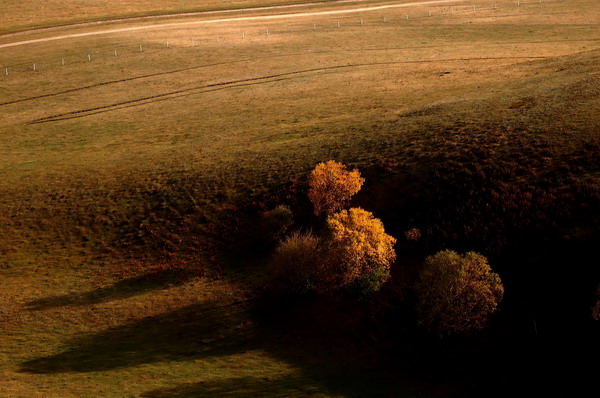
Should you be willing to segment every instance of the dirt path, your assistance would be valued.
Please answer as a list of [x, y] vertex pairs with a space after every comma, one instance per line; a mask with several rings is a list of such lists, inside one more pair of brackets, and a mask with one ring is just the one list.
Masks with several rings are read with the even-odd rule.
[[199, 16], [215, 14], [224, 14], [240, 12], [259, 11], [278, 9], [284, 9], [323, 5], [328, 5], [344, 3], [357, 3], [366, 2], [372, 0], [331, 0], [326, 2], [322, 1], [318, 2], [314, 1], [296, 4], [269, 6], [264, 6], [241, 8], [200, 11], [150, 15], [130, 17], [120, 17], [95, 21], [94, 20], [82, 22], [70, 23], [59, 25], [31, 29], [5, 34], [0, 34], [0, 39], [9, 37], [20, 36], [28, 34], [76, 27], [80, 27], [109, 24], [121, 22], [128, 22], [177, 17]]
[[[351, 8], [340, 10], [335, 10], [293, 13], [273, 15], [254, 16], [223, 18], [194, 21], [166, 23], [161, 23], [149, 25], [124, 28], [109, 29], [80, 33], [54, 36], [38, 39], [13, 42], [12, 43], [0, 44], [0, 48], [4, 48], [51, 41], [115, 33], [119, 33], [144, 30], [180, 26], [198, 25], [220, 23], [247, 21], [270, 20], [310, 17], [311, 16], [336, 15], [371, 11], [420, 5], [437, 4], [455, 2], [459, 0], [431, 0], [406, 3], [400, 3], [369, 7]], [[277, 6], [271, 8], [284, 8], [293, 6]]]

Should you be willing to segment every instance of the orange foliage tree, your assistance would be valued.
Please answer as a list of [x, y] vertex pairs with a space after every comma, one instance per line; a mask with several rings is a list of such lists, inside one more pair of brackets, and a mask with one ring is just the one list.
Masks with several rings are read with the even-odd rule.
[[311, 173], [309, 179], [309, 189], [308, 194], [309, 198], [313, 204], [316, 215], [324, 214], [329, 216], [343, 208], [348, 203], [352, 196], [360, 190], [364, 181], [358, 170], [347, 171], [346, 166], [340, 163], [331, 160], [324, 163], [319, 163]]
[[420, 324], [440, 334], [460, 333], [483, 329], [490, 315], [496, 311], [504, 292], [503, 286], [498, 275], [492, 271], [485, 257], [475, 252], [471, 252], [461, 255], [451, 250], [444, 250], [426, 259], [419, 281], [416, 285], [416, 291], [418, 298], [417, 308]]
[[324, 262], [322, 275], [324, 285], [329, 289], [347, 286], [355, 283], [364, 294], [379, 290], [382, 284], [389, 279], [389, 273], [390, 265], [395, 261], [396, 255], [393, 247], [396, 241], [393, 237], [385, 233], [383, 223], [371, 213], [360, 208], [353, 208], [348, 211], [344, 210], [327, 218], [327, 233], [325, 240], [327, 258]]

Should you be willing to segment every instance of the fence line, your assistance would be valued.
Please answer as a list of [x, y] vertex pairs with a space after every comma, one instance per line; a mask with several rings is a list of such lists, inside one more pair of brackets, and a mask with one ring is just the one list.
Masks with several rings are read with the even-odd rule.
[[[494, 12], [501, 8], [543, 5], [549, 3], [562, 3], [567, 0], [531, 0], [527, 1], [515, 0], [504, 3], [490, 2], [485, 5], [473, 5], [445, 6], [435, 11], [425, 11], [411, 14], [407, 13], [403, 17], [393, 18], [384, 15], [382, 20], [374, 17], [370, 20], [363, 17], [345, 17], [343, 26], [337, 17], [333, 24], [311, 24], [313, 29], [283, 29], [277, 30], [268, 28], [264, 31], [250, 34], [243, 32], [237, 36], [233, 33], [226, 35], [221, 34], [216, 36], [216, 43], [239, 43], [240, 39], [245, 42], [251, 41], [255, 38], [260, 37], [266, 38], [272, 35], [291, 33], [316, 32], [335, 32], [345, 27], [366, 26], [382, 26], [382, 22], [386, 25], [429, 18], [437, 16], [451, 16], [461, 13], [479, 13], [490, 10]], [[166, 41], [166, 44], [146, 43], [141, 44], [137, 41], [113, 43], [104, 45], [94, 51], [88, 51], [84, 53], [73, 53], [52, 59], [47, 58], [41, 62], [39, 60], [35, 62], [27, 61], [17, 63], [1, 65], [0, 69], [5, 68], [4, 78], [18, 72], [27, 71], [35, 71], [39, 72], [46, 69], [46, 67], [62, 66], [85, 63], [86, 58], [88, 63], [99, 59], [103, 59], [108, 52], [114, 57], [157, 51], [177, 47], [182, 48], [189, 47], [203, 48], [203, 43], [214, 42], [214, 36], [211, 38], [197, 39], [193, 37], [191, 41], [191, 46], [182, 46], [172, 45], [174, 41]]]

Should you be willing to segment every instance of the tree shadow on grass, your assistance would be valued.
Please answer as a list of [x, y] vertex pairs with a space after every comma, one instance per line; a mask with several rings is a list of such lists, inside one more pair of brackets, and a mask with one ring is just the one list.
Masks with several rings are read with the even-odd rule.
[[69, 342], [61, 353], [28, 361], [21, 365], [21, 372], [36, 374], [80, 373], [106, 371], [162, 362], [180, 362], [231, 356], [257, 350], [273, 358], [293, 365], [293, 372], [289, 375], [272, 374], [269, 367], [262, 369], [245, 369], [253, 374], [263, 374], [268, 377], [241, 376], [222, 380], [208, 379], [204, 382], [182, 384], [173, 388], [161, 389], [146, 392], [144, 397], [193, 397], [216, 396], [230, 397], [283, 396], [299, 397], [319, 394], [353, 397], [373, 397], [414, 396], [414, 394], [390, 394], [389, 392], [408, 391], [403, 382], [379, 376], [379, 370], [363, 365], [361, 355], [356, 356], [331, 342], [306, 341], [301, 336], [257, 322], [247, 301], [237, 301], [232, 298], [225, 298], [218, 300], [189, 306], [172, 312], [135, 321], [95, 334], [79, 337]]
[[173, 388], [159, 389], [143, 393], [140, 397], [149, 398], [166, 398], [211, 397], [237, 398], [248, 397], [305, 397], [320, 393], [320, 388], [306, 383], [304, 378], [296, 376], [288, 376], [279, 378], [240, 377], [228, 379], [220, 381], [192, 383], [186, 383]]
[[169, 281], [169, 285], [179, 285], [184, 283], [187, 279], [183, 277], [174, 276], [172, 270], [166, 269], [167, 270], [154, 271], [151, 275], [145, 274], [130, 278], [121, 280], [112, 285], [86, 292], [52, 296], [39, 299], [26, 303], [29, 310], [37, 311], [66, 306], [82, 306], [96, 304], [129, 298], [141, 294], [155, 290], [161, 289], [165, 287], [165, 281]]
[[243, 351], [252, 347], [251, 328], [244, 326], [247, 322], [242, 315], [244, 311], [241, 303], [223, 302], [209, 302], [190, 306], [162, 315], [149, 317], [114, 328], [101, 333], [76, 338], [67, 345], [70, 349], [58, 354], [25, 362], [21, 367], [22, 372], [41, 374], [52, 374], [68, 372], [90, 372], [129, 367], [156, 362], [189, 360], [213, 356], [227, 355]]
[[180, 384], [178, 387], [153, 390], [142, 394], [141, 397], [148, 398], [177, 398], [210, 397], [238, 398], [253, 397], [274, 397], [301, 398], [313, 396], [340, 396], [358, 398], [395, 397], [411, 397], [420, 396], [414, 390], [389, 389], [385, 392], [381, 391], [385, 386], [373, 384], [366, 390], [365, 385], [357, 386], [356, 379], [352, 383], [350, 374], [345, 376], [346, 384], [332, 385], [332, 379], [325, 381], [312, 378], [308, 375], [303, 374], [273, 378], [247, 377], [239, 377], [216, 381]]

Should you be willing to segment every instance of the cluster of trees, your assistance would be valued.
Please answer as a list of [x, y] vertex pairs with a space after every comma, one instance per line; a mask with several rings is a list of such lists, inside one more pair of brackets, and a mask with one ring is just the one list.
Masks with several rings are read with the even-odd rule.
[[396, 240], [385, 232], [383, 223], [369, 212], [360, 208], [344, 209], [354, 194], [359, 191], [364, 181], [357, 170], [348, 171], [345, 166], [333, 161], [316, 165], [309, 179], [310, 188], [308, 195], [314, 206], [315, 215], [325, 218], [323, 232], [318, 235], [312, 232], [296, 232], [284, 239], [276, 250], [272, 262], [278, 285], [284, 290], [302, 293], [312, 292], [321, 293], [329, 293], [347, 288], [355, 288], [362, 294], [369, 294], [378, 290], [390, 278], [390, 267], [397, 257], [393, 247]]
[[[382, 221], [369, 212], [361, 208], [347, 208], [352, 198], [361, 188], [364, 182], [358, 170], [350, 170], [344, 165], [331, 160], [317, 165], [310, 175], [308, 196], [313, 205], [315, 215], [320, 217], [323, 222], [319, 232], [295, 232], [282, 239], [272, 258], [274, 285], [285, 292], [323, 294], [330, 294], [344, 290], [350, 290], [362, 295], [371, 295], [380, 290], [391, 277], [391, 269], [396, 261], [395, 238], [386, 233]], [[469, 332], [483, 328], [491, 315], [496, 311], [504, 293], [502, 282], [498, 275], [492, 271], [485, 257], [472, 251], [463, 255], [450, 250], [445, 250], [426, 258], [414, 288], [417, 301], [416, 305], [420, 324], [432, 332], [440, 334]], [[406, 233], [407, 240], [418, 240], [421, 231], [414, 229]]]

